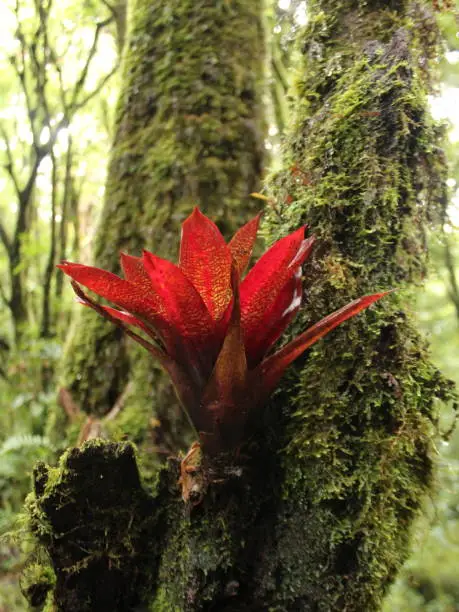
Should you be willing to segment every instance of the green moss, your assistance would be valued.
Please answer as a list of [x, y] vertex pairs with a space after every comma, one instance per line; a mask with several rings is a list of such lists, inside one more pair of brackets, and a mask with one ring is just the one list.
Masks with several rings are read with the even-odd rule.
[[55, 584], [55, 575], [51, 567], [45, 563], [41, 563], [35, 560], [28, 563], [23, 571], [21, 578], [21, 589], [23, 594], [33, 609], [43, 606], [48, 598], [51, 591]]
[[156, 574], [158, 548], [154, 530], [161, 518], [153, 494], [144, 489], [139, 478], [133, 448], [130, 444], [113, 444], [99, 440], [86, 443], [79, 449], [70, 449], [62, 456], [58, 467], [51, 468], [39, 463], [34, 472], [34, 495], [29, 496], [26, 507], [29, 517], [30, 529], [37, 541], [36, 551], [46, 551], [45, 561], [28, 565], [23, 579], [28, 586], [23, 589], [31, 604], [38, 591], [45, 597], [47, 590], [52, 588], [52, 599], [58, 610], [76, 609], [89, 612], [96, 609], [125, 610], [131, 609], [145, 598]]
[[[285, 168], [270, 180], [279, 211], [269, 214], [264, 232], [272, 241], [308, 221], [319, 239], [315, 257], [306, 270], [307, 287], [305, 307], [290, 333], [295, 335], [310, 323], [361, 294], [396, 287], [400, 290], [323, 340], [290, 370], [260, 420], [260, 432], [240, 452], [238, 471], [217, 473], [200, 505], [190, 509], [179, 500], [178, 467], [173, 461], [158, 475], [160, 489], [146, 518], [139, 508], [140, 520], [126, 524], [126, 513], [143, 498], [142, 490], [125, 487], [131, 480], [112, 468], [121, 447], [97, 443], [69, 453], [57, 471], [37, 471], [35, 500], [31, 507], [32, 525], [57, 560], [65, 552], [58, 520], [72, 508], [72, 529], [64, 530], [71, 544], [80, 519], [81, 502], [94, 487], [86, 487], [101, 464], [110, 466], [108, 494], [91, 501], [90, 507], [97, 511], [84, 556], [64, 566], [89, 584], [94, 561], [92, 540], [120, 571], [126, 593], [132, 594], [129, 584], [141, 584], [142, 594], [149, 590], [150, 610], [242, 612], [249, 610], [291, 611], [300, 610], [367, 612], [378, 609], [388, 586], [408, 554], [411, 526], [433, 484], [433, 448], [439, 400], [451, 399], [452, 389], [429, 361], [428, 351], [406, 310], [411, 293], [419, 286], [426, 272], [425, 227], [442, 215], [444, 166], [438, 131], [427, 112], [431, 60], [436, 51], [436, 26], [425, 5], [410, 9], [406, 2], [378, 2], [317, 0], [311, 3], [312, 19], [299, 41], [304, 60], [297, 86], [297, 114], [285, 145]], [[127, 197], [137, 178], [149, 185], [142, 157], [125, 147], [149, 104], [155, 104], [164, 124], [162, 147], [171, 152], [187, 135], [186, 129], [177, 140], [171, 126], [176, 116], [174, 106], [164, 113], [156, 98], [130, 97], [131, 114], [117, 128], [127, 134], [113, 162], [119, 176], [128, 178], [119, 198]], [[149, 24], [158, 28], [157, 37], [172, 36], [178, 55], [158, 57], [153, 44], [150, 69], [165, 75], [169, 65], [186, 84], [188, 71], [182, 71], [188, 40], [175, 37], [188, 31], [179, 4], [156, 6], [154, 14], [145, 9], [132, 40], [139, 49], [152, 42], [140, 33]], [[156, 228], [167, 243], [172, 222], [162, 202], [188, 202], [191, 184], [181, 200], [153, 189], [158, 204]], [[128, 55], [125, 68], [139, 92], [147, 80], [146, 66], [130, 64]], [[180, 121], [201, 125], [206, 138], [215, 138], [215, 126], [206, 115], [199, 120], [178, 113]], [[173, 189], [175, 175], [167, 161], [156, 168], [168, 189]], [[143, 412], [125, 427], [141, 437]], [[205, 156], [209, 177], [218, 170], [218, 155]], [[213, 8], [229, 15], [237, 3], [212, 3]], [[147, 569], [138, 553], [139, 542], [147, 542]], [[114, 192], [109, 214], [124, 210]], [[167, 81], [168, 100], [173, 99], [174, 87]], [[302, 169], [303, 177], [291, 171], [293, 163]], [[177, 176], [184, 172], [178, 156]]]
[[[310, 605], [319, 610], [375, 610], [409, 551], [410, 527], [432, 485], [432, 460], [438, 399], [452, 398], [452, 387], [431, 364], [426, 346], [405, 310], [411, 290], [421, 282], [426, 272], [425, 228], [442, 215], [444, 162], [439, 143], [439, 131], [427, 112], [427, 94], [430, 90], [429, 60], [436, 53], [436, 24], [424, 6], [412, 10], [403, 2], [395, 3], [392, 11], [344, 1], [327, 13], [327, 2], [314, 2], [313, 17], [301, 41], [304, 61], [297, 88], [300, 104], [286, 148], [286, 170], [271, 178], [281, 217], [271, 214], [264, 231], [271, 240], [307, 221], [319, 240], [315, 259], [306, 271], [307, 306], [295, 325], [295, 332], [359, 295], [395, 287], [400, 290], [322, 341], [293, 369], [278, 398], [291, 409], [282, 456], [285, 473], [283, 492], [285, 503], [277, 528], [278, 540], [272, 568], [264, 577], [268, 589], [276, 572], [282, 572], [284, 579], [276, 584], [274, 600], [290, 609]], [[288, 169], [295, 163], [308, 178], [307, 185]]]
[[257, 591], [261, 568], [265, 561], [264, 551], [268, 548], [276, 515], [279, 474], [278, 459], [267, 441], [262, 438], [257, 443], [257, 448], [249, 449], [232, 465], [223, 460], [220, 467], [223, 471], [214, 476], [201, 503], [194, 507], [169, 501], [167, 513], [169, 529], [164, 541], [158, 575], [157, 589], [151, 603], [151, 611], [186, 611], [214, 609], [237, 612], [247, 609], [248, 602], [257, 602], [258, 607], [252, 609], [268, 610], [269, 600], [259, 600]]

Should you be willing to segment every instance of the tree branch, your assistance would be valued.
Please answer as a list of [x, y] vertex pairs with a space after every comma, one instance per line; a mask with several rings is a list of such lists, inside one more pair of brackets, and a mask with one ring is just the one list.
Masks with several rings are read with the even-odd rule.
[[112, 70], [103, 78], [92, 92], [91, 92], [77, 104], [73, 105], [72, 111], [75, 112], [82, 108], [102, 90], [105, 85], [116, 72], [118, 69], [118, 63], [116, 63]]
[[101, 0], [102, 4], [110, 11], [114, 18], [116, 18], [117, 15], [115, 7], [110, 3], [106, 0]]
[[0, 239], [4, 246], [8, 254], [9, 256], [11, 252], [11, 241], [6, 230], [6, 229], [1, 221], [0, 222]]
[[2, 284], [0, 282], [0, 298], [4, 305], [10, 308], [10, 300], [7, 296]]
[[448, 274], [449, 280], [449, 285], [448, 294], [455, 307], [457, 318], [459, 323], [459, 286], [456, 273], [455, 266], [454, 258], [451, 249], [450, 243], [446, 235], [444, 237], [444, 254], [445, 266]]
[[96, 53], [100, 34], [104, 27], [105, 27], [114, 20], [112, 16], [96, 25], [93, 41], [84, 66], [79, 77], [76, 82], [69, 107], [73, 109], [81, 107], [81, 104], [77, 104], [77, 99], [83, 88], [86, 80], [91, 62]]
[[7, 133], [3, 125], [0, 124], [0, 131], [5, 144], [5, 148], [8, 162], [5, 167], [13, 183], [16, 194], [18, 197], [20, 194], [20, 188], [14, 165], [14, 161]]
[[27, 84], [26, 71], [26, 58], [29, 52], [29, 46], [27, 45], [24, 33], [21, 27], [22, 22], [20, 18], [19, 11], [20, 5], [19, 0], [16, 1], [15, 9], [16, 23], [17, 27], [15, 35], [20, 45], [21, 64], [20, 66], [16, 56], [14, 55], [10, 57], [10, 62], [16, 73], [25, 97], [26, 106], [33, 139], [34, 146], [38, 146], [39, 142], [39, 134], [37, 134], [35, 123], [35, 119], [37, 110], [33, 107], [33, 103], [31, 93]]

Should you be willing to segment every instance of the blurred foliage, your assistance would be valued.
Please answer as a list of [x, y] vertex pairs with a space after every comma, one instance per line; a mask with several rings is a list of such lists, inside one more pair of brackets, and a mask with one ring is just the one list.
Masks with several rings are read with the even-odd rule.
[[[442, 408], [439, 421], [440, 438], [438, 442], [438, 462], [437, 495], [428, 504], [426, 516], [419, 519], [413, 554], [406, 564], [392, 588], [385, 605], [384, 612], [399, 610], [410, 612], [426, 611], [431, 612], [457, 612], [459, 606], [459, 429], [451, 431], [455, 423], [456, 415], [453, 407]], [[449, 295], [444, 263], [444, 243], [439, 236], [430, 236], [432, 267], [430, 278], [418, 300], [417, 309], [421, 325], [430, 339], [433, 358], [442, 371], [459, 385], [459, 319]], [[448, 236], [455, 242], [456, 261], [459, 261], [458, 235]]]
[[24, 499], [30, 488], [32, 469], [37, 460], [54, 461], [58, 452], [65, 447], [67, 440], [62, 438], [58, 447], [51, 442], [46, 434], [46, 427], [48, 412], [56, 401], [56, 395], [50, 384], [50, 377], [61, 356], [61, 347], [59, 342], [46, 340], [31, 340], [27, 347], [13, 351], [9, 358], [5, 378], [0, 381], [1, 408], [0, 413], [0, 610], [25, 610], [25, 601], [18, 591], [18, 577], [28, 550], [28, 542], [17, 543], [9, 538], [8, 534], [17, 528], [18, 514], [21, 510]]
[[[116, 71], [123, 39], [126, 3], [111, 4], [102, 0], [76, 3], [69, 1], [5, 0], [0, 6], [0, 380], [0, 611], [19, 611], [27, 608], [19, 589], [18, 578], [31, 543], [7, 535], [17, 531], [24, 499], [30, 489], [32, 468], [38, 459], [53, 463], [68, 444], [76, 442], [71, 429], [61, 428], [61, 438], [51, 440], [49, 414], [64, 414], [63, 406], [57, 406], [56, 382], [73, 303], [72, 293], [56, 274], [55, 265], [62, 258], [89, 258], [91, 242], [103, 192], [114, 102], [116, 98]], [[20, 335], [12, 304], [16, 282], [20, 283], [25, 315]], [[48, 305], [48, 324], [44, 325], [44, 302]]]
[[[57, 277], [53, 274], [51, 295], [52, 337], [41, 337], [42, 301], [44, 275], [50, 252], [52, 211], [52, 156], [47, 154], [38, 167], [26, 234], [21, 235], [21, 259], [14, 273], [22, 275], [27, 305], [27, 326], [20, 343], [16, 344], [11, 312], [7, 305], [9, 276], [7, 253], [0, 243], [0, 384], [0, 610], [19, 612], [27, 608], [18, 588], [18, 578], [30, 544], [1, 536], [17, 529], [19, 512], [30, 487], [31, 469], [38, 459], [53, 463], [67, 443], [74, 443], [80, 423], [68, 432], [63, 426], [60, 440], [50, 434], [49, 414], [61, 414], [65, 422], [64, 406], [57, 405], [57, 374], [67, 335], [73, 301], [67, 285], [60, 292]], [[46, 87], [52, 106], [48, 109], [50, 122], [59, 122], [62, 114], [62, 88], [70, 92], [94, 41], [94, 28], [102, 21], [109, 20], [99, 39], [84, 91], [97, 93], [72, 115], [68, 124], [60, 128], [52, 151], [57, 170], [56, 187], [58, 208], [54, 212], [55, 229], [59, 238], [64, 229], [66, 234], [65, 254], [57, 248], [55, 256], [89, 260], [91, 243], [104, 188], [105, 164], [110, 143], [110, 124], [116, 93], [116, 78], [104, 81], [106, 75], [115, 67], [124, 36], [124, 16], [119, 13], [121, 4], [95, 0], [76, 3], [66, 0], [50, 6], [53, 12], [49, 22], [50, 39], [62, 63], [50, 62]], [[457, 429], [448, 440], [439, 438], [438, 497], [430, 501], [427, 516], [420, 519], [414, 553], [391, 590], [384, 612], [459, 612], [459, 433]], [[431, 274], [419, 296], [416, 310], [422, 327], [430, 338], [434, 360], [443, 372], [459, 384], [459, 310], [454, 300], [454, 281], [459, 259], [459, 118], [451, 130], [449, 219], [445, 220], [444, 233], [430, 235]], [[24, 181], [33, 161], [33, 135], [25, 97], [10, 57], [18, 51], [15, 11], [16, 0], [6, 0], [0, 7], [0, 117], [20, 178]], [[280, 0], [272, 11], [267, 13], [267, 25], [273, 33], [270, 68], [270, 130], [266, 146], [271, 152], [274, 165], [281, 148], [282, 130], [289, 112], [289, 102], [286, 93], [295, 63], [294, 37], [305, 18], [305, 2], [300, 0]], [[446, 54], [439, 64], [442, 73], [442, 101], [458, 93], [454, 88], [459, 87], [459, 27], [457, 14], [450, 10], [438, 13], [439, 22], [445, 34]], [[17, 195], [7, 165], [6, 141], [0, 137], [0, 218], [11, 236], [18, 208]], [[36, 3], [31, 0], [20, 0], [21, 24], [26, 34], [33, 36], [37, 23]], [[70, 142], [71, 206], [64, 227], [61, 219]], [[454, 419], [453, 409], [449, 407], [441, 413], [439, 429], [447, 433]], [[46, 140], [46, 130], [37, 137]], [[47, 127], [45, 116], [42, 131]]]
[[98, 199], [102, 195], [105, 172], [104, 159], [109, 146], [111, 109], [115, 94], [113, 76], [118, 64], [115, 20], [102, 2], [82, 3], [23, 0], [8, 0], [0, 6], [0, 185], [2, 196], [0, 200], [0, 295], [2, 306], [0, 322], [9, 342], [13, 343], [28, 327], [38, 327], [40, 337], [53, 336], [65, 309], [61, 307], [62, 284], [55, 270], [55, 263], [88, 249]]

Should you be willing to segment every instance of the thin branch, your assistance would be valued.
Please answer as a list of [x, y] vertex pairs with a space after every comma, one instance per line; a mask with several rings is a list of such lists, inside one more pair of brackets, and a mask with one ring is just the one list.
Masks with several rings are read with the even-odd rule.
[[103, 418], [104, 422], [112, 421], [116, 418], [123, 408], [126, 402], [126, 400], [130, 393], [132, 389], [132, 381], [129, 381], [121, 394], [117, 399], [114, 405], [108, 414]]
[[51, 58], [58, 76], [59, 86], [59, 95], [63, 109], [64, 115], [68, 116], [68, 106], [66, 96], [65, 86], [64, 85], [62, 69], [59, 62], [57, 55], [54, 49], [50, 45], [49, 49]]
[[80, 409], [78, 405], [74, 400], [70, 392], [65, 388], [63, 387], [58, 390], [58, 402], [63, 408], [70, 422], [73, 423], [77, 421], [81, 413]]
[[118, 17], [117, 16], [117, 13], [115, 7], [110, 3], [106, 0], [101, 0], [102, 4], [110, 11], [114, 18]]
[[56, 219], [58, 179], [56, 159], [51, 149], [52, 172], [51, 179], [52, 186], [51, 203], [50, 238], [50, 244], [47, 263], [43, 281], [42, 314], [41, 337], [45, 338], [51, 336], [51, 321], [52, 317], [50, 296], [52, 280], [54, 275], [56, 254]]
[[4, 305], [10, 308], [10, 300], [7, 296], [2, 284], [0, 282], [0, 298]]
[[24, 94], [28, 116], [32, 133], [34, 146], [38, 146], [39, 142], [39, 136], [36, 131], [35, 121], [36, 113], [32, 103], [32, 97], [27, 84], [26, 71], [26, 56], [29, 51], [29, 47], [26, 42], [25, 36], [21, 27], [21, 21], [19, 13], [19, 0], [17, 0], [15, 8], [16, 23], [17, 27], [15, 35], [20, 44], [21, 62], [20, 66], [16, 56], [10, 56], [10, 62], [16, 72]]
[[459, 286], [455, 268], [455, 264], [454, 259], [449, 241], [445, 234], [444, 243], [444, 247], [445, 265], [448, 273], [450, 286], [448, 292], [450, 298], [454, 305], [456, 312], [457, 317], [459, 322]]
[[6, 229], [0, 219], [0, 239], [4, 246], [8, 254], [9, 256], [11, 252], [11, 241], [6, 230]]
[[21, 195], [20, 194], [20, 188], [14, 165], [14, 160], [9, 140], [4, 126], [0, 124], [0, 131], [5, 144], [6, 153], [8, 162], [5, 168], [9, 175], [13, 183], [17, 196]]
[[[35, 184], [36, 178], [41, 161], [48, 155], [52, 153], [59, 131], [68, 123], [67, 118], [63, 117], [50, 133], [49, 141], [45, 145], [41, 145], [36, 148], [35, 160], [25, 187], [20, 191], [20, 203], [19, 218], [21, 215], [21, 210], [24, 205], [27, 208], [33, 188]], [[20, 232], [24, 231], [24, 227]]]
[[112, 77], [116, 73], [118, 69], [118, 62], [112, 69], [99, 83], [95, 89], [91, 92], [77, 104], [73, 105], [72, 111], [75, 112], [83, 107], [102, 90], [105, 85]]
[[[58, 251], [58, 259], [63, 260], [67, 259], [67, 241], [68, 221], [70, 205], [70, 200], [72, 195], [73, 179], [72, 175], [73, 153], [73, 142], [72, 135], [69, 133], [67, 150], [65, 156], [65, 169], [63, 191], [61, 201], [61, 218], [59, 230]], [[55, 291], [57, 297], [62, 296], [63, 286], [63, 275], [59, 274], [56, 278]]]
[[[29, 177], [24, 188], [20, 191], [19, 198], [19, 208], [18, 223], [22, 216], [25, 216], [25, 213], [31, 198], [32, 191], [35, 184], [39, 166], [42, 160], [46, 155], [43, 149], [38, 149], [36, 152], [35, 158]], [[22, 227], [18, 230], [21, 234], [25, 229], [25, 227]]]
[[45, 115], [45, 123], [49, 125], [51, 120], [51, 115], [46, 94], [47, 76], [47, 63], [50, 53], [48, 31], [48, 19], [52, 4], [52, 0], [48, 0], [48, 4], [45, 9], [43, 0], [35, 0], [35, 4], [36, 10], [39, 16], [39, 26], [36, 38], [38, 39], [41, 32], [42, 44], [42, 50], [43, 56], [40, 64], [36, 50], [36, 45], [30, 45], [31, 56], [36, 67], [36, 83], [37, 95], [41, 102]]
[[73, 109], [77, 107], [77, 99], [84, 86], [92, 60], [97, 51], [98, 43], [100, 35], [103, 29], [114, 20], [112, 16], [96, 25], [93, 41], [84, 66], [79, 77], [76, 82], [69, 107]]
[[113, 4], [105, 0], [101, 0], [105, 7], [109, 10], [113, 17], [115, 21], [117, 33], [117, 43], [118, 53], [120, 56], [124, 47], [126, 33], [126, 10], [127, 0], [116, 0]]

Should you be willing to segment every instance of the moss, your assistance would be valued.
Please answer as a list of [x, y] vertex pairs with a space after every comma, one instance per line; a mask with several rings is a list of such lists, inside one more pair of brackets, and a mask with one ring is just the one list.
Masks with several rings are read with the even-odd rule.
[[[320, 240], [315, 259], [306, 270], [307, 305], [294, 327], [296, 331], [361, 294], [396, 287], [400, 290], [317, 345], [292, 371], [277, 400], [291, 407], [282, 459], [285, 471], [283, 494], [285, 501], [276, 530], [277, 541], [272, 566], [263, 579], [282, 609], [341, 610], [375, 610], [409, 551], [410, 527], [432, 486], [434, 441], [438, 399], [449, 399], [453, 395], [450, 383], [444, 380], [430, 361], [426, 346], [403, 307], [426, 274], [425, 228], [442, 216], [444, 161], [439, 144], [439, 131], [427, 112], [427, 95], [431, 88], [429, 62], [437, 51], [436, 24], [424, 5], [408, 8], [408, 3], [396, 2], [389, 8], [372, 3], [342, 2], [332, 8], [325, 2], [313, 2], [312, 17], [300, 42], [304, 60], [297, 85], [298, 111], [285, 147], [285, 169], [271, 179], [280, 215], [271, 214], [264, 231], [271, 240], [307, 221]], [[290, 170], [293, 164], [302, 169], [302, 176]], [[282, 572], [283, 580], [274, 582], [273, 576]]]
[[46, 602], [52, 589], [55, 584], [55, 575], [53, 570], [45, 561], [41, 563], [35, 560], [31, 560], [26, 566], [22, 573], [21, 580], [21, 590], [23, 594], [32, 608], [41, 608]]
[[[239, 0], [217, 2], [184, 0], [169, 2], [138, 0], [131, 7], [130, 32], [124, 58], [115, 130], [116, 135], [110, 160], [105, 202], [95, 243], [95, 262], [101, 267], [119, 273], [119, 250], [138, 255], [144, 247], [175, 260], [181, 223], [196, 204], [210, 214], [228, 237], [257, 205], [248, 195], [259, 188], [264, 145], [264, 126], [261, 100], [263, 72], [262, 0]], [[178, 416], [169, 421], [169, 414], [181, 415], [170, 386], [154, 367], [149, 370], [147, 386], [144, 376], [151, 358], [135, 352], [129, 357], [121, 333], [89, 312], [82, 312], [76, 335], [67, 350], [64, 383], [85, 412], [104, 414], [110, 410], [132, 376], [135, 388], [126, 404], [126, 411], [138, 423], [137, 411], [156, 410], [170, 437], [169, 444], [176, 447], [188, 427]]]
[[218, 610], [224, 612], [240, 612], [251, 609], [268, 610], [269, 600], [259, 599], [258, 587], [260, 566], [265, 563], [264, 554], [271, 539], [271, 531], [275, 522], [278, 501], [279, 463], [276, 453], [272, 452], [272, 440], [261, 437], [256, 444], [256, 448], [245, 449], [233, 465], [222, 459], [225, 476], [221, 475], [212, 480], [202, 502], [195, 507], [170, 502], [167, 513], [169, 529], [164, 541], [158, 575], [158, 583], [150, 607], [151, 612], [170, 611]]
[[[59, 518], [72, 508], [72, 528], [65, 532], [71, 545], [80, 520], [80, 480], [96, 458], [88, 474], [95, 474], [110, 454], [108, 475], [117, 482], [105, 507], [105, 493], [92, 502], [97, 551], [111, 551], [127, 594], [137, 578], [143, 594], [150, 588], [149, 607], [154, 611], [246, 612], [254, 610], [319, 612], [377, 610], [388, 587], [409, 552], [411, 526], [433, 484], [433, 448], [439, 400], [452, 398], [451, 387], [431, 364], [425, 344], [405, 309], [426, 271], [425, 227], [442, 215], [444, 164], [436, 127], [427, 113], [431, 61], [436, 51], [436, 26], [425, 5], [409, 8], [406, 2], [311, 1], [312, 18], [300, 40], [303, 61], [297, 86], [297, 114], [285, 144], [285, 168], [270, 180], [278, 209], [269, 214], [264, 232], [271, 241], [308, 221], [319, 238], [316, 256], [306, 270], [307, 287], [305, 307], [292, 329], [293, 336], [306, 325], [363, 293], [397, 286], [400, 290], [326, 338], [291, 368], [260, 420], [260, 430], [234, 460], [238, 465], [212, 481], [201, 504], [191, 509], [179, 501], [178, 466], [173, 461], [159, 474], [159, 490], [146, 517], [127, 525], [124, 513], [145, 495], [112, 465], [122, 447], [98, 443], [70, 453], [56, 472], [39, 468], [36, 478], [36, 501], [31, 505], [32, 525], [57, 560], [61, 558]], [[70, 570], [90, 584], [91, 540], [82, 559], [71, 559]], [[155, 11], [164, 35], [182, 22], [165, 6]], [[147, 545], [147, 570], [138, 551], [139, 541]], [[142, 161], [125, 157], [127, 173]], [[213, 3], [223, 11], [231, 11], [234, 3]], [[164, 138], [172, 151], [175, 136], [169, 132]], [[161, 207], [158, 217], [166, 228], [168, 216]], [[120, 518], [115, 527], [110, 520], [113, 507]], [[54, 560], [58, 590], [60, 561]], [[72, 464], [71, 458], [81, 452], [83, 461]], [[142, 67], [132, 66], [132, 77], [142, 73]], [[163, 57], [158, 65], [163, 71], [169, 60]], [[166, 133], [171, 119], [163, 114]], [[164, 165], [157, 170], [170, 180]], [[141, 46], [148, 39], [140, 37], [135, 43]]]
[[99, 440], [86, 443], [81, 449], [71, 449], [63, 455], [56, 469], [39, 463], [34, 472], [34, 493], [27, 501], [30, 529], [37, 541], [37, 551], [44, 550], [48, 561], [29, 565], [24, 576], [27, 587], [23, 589], [31, 604], [38, 591], [45, 596], [43, 577], [55, 576], [55, 585], [50, 578], [46, 584], [48, 590], [53, 586], [53, 602], [57, 610], [129, 610], [139, 604], [145, 597], [157, 571], [157, 539], [154, 530], [160, 520], [160, 514], [154, 500], [154, 491], [148, 492], [142, 487], [136, 465], [133, 447], [126, 443], [116, 445]]

